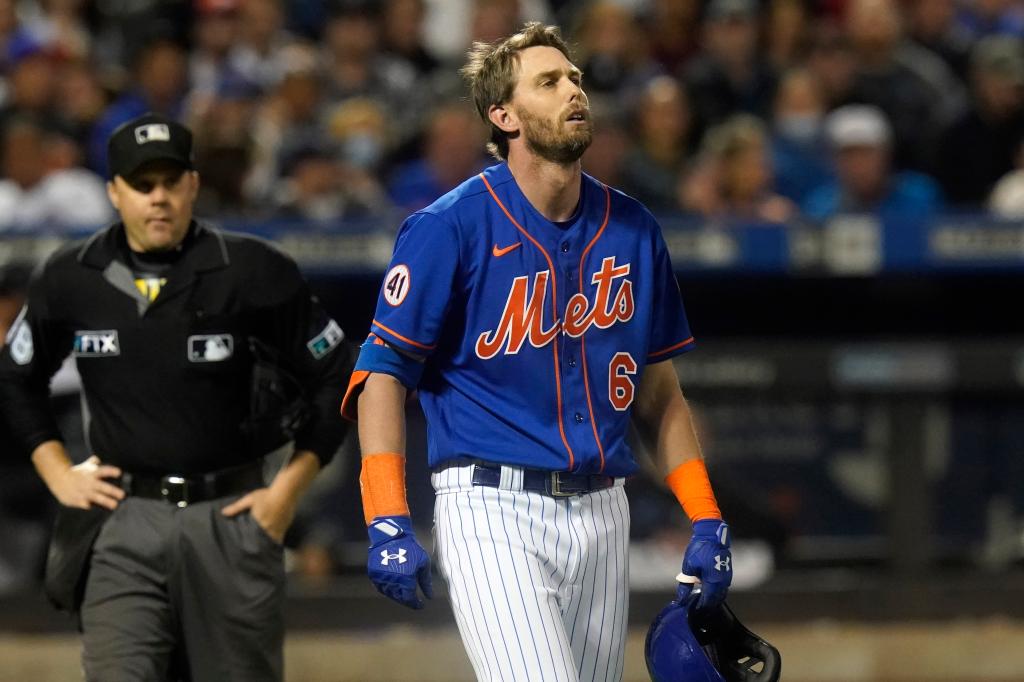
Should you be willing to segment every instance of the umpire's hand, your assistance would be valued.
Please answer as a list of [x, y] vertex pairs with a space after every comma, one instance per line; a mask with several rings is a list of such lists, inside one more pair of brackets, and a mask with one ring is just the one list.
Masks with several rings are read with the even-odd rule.
[[279, 544], [283, 543], [284, 537], [294, 518], [296, 511], [297, 499], [291, 496], [277, 492], [274, 488], [263, 487], [252, 491], [222, 509], [222, 513], [226, 516], [236, 516], [247, 509], [255, 521], [273, 540]]
[[94, 504], [112, 510], [116, 508], [120, 500], [124, 499], [126, 493], [119, 487], [103, 479], [120, 477], [122, 472], [117, 466], [101, 464], [99, 458], [94, 455], [81, 463], [67, 469], [53, 480], [51, 491], [60, 503], [65, 506], [89, 510]]

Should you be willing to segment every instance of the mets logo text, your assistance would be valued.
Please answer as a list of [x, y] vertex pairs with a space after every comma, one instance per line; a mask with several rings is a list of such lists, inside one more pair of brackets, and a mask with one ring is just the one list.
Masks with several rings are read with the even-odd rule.
[[[632, 318], [634, 311], [632, 282], [626, 278], [631, 268], [629, 263], [616, 267], [614, 257], [603, 258], [600, 269], [592, 275], [591, 283], [597, 287], [593, 307], [584, 293], [576, 293], [568, 300], [563, 320], [555, 320], [550, 328], [544, 329], [543, 308], [547, 295], [550, 272], [544, 271], [535, 274], [532, 295], [529, 290], [529, 276], [515, 277], [497, 328], [480, 334], [475, 345], [476, 355], [482, 359], [491, 359], [504, 349], [504, 354], [517, 354], [527, 339], [532, 346], [539, 348], [549, 344], [561, 331], [574, 338], [582, 336], [591, 326], [605, 330], [617, 322], [626, 322]], [[620, 279], [618, 290], [612, 295], [613, 284]]]

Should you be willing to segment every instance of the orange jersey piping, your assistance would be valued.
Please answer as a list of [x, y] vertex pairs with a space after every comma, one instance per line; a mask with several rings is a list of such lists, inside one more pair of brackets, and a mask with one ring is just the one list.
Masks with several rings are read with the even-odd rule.
[[437, 345], [426, 345], [407, 338], [382, 324], [374, 318], [372, 325], [377, 327], [398, 339], [404, 342], [424, 350], [433, 350]]
[[681, 342], [667, 348], [657, 351], [648, 354], [648, 358], [667, 353], [680, 348], [694, 342], [694, 337], [692, 336], [687, 339]]

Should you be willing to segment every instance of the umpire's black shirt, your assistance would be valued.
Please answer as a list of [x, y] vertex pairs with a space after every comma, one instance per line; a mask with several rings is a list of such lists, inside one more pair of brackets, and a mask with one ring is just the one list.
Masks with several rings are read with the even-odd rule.
[[89, 449], [103, 461], [133, 472], [197, 474], [247, 462], [265, 451], [259, 443], [248, 443], [242, 427], [249, 413], [252, 358], [247, 338], [255, 337], [280, 354], [279, 362], [299, 379], [311, 404], [311, 417], [296, 437], [295, 448], [312, 450], [325, 465], [339, 445], [346, 427], [338, 412], [348, 378], [350, 355], [341, 330], [312, 296], [293, 261], [260, 239], [217, 231], [194, 221], [172, 265], [161, 273], [162, 285], [153, 301], [137, 276], [122, 224], [115, 224], [85, 241], [63, 247], [48, 260], [30, 287], [27, 304], [8, 334], [8, 342], [0, 354], [0, 404], [15, 433], [31, 451], [45, 441], [61, 439], [47, 400], [49, 381], [69, 352], [75, 356], [83, 387]]

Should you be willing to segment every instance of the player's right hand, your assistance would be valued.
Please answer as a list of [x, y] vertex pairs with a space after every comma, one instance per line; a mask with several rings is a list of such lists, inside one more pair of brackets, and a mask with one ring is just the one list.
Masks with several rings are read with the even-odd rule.
[[124, 490], [119, 487], [104, 480], [108, 478], [116, 478], [121, 476], [121, 470], [116, 466], [101, 464], [99, 458], [94, 455], [79, 464], [68, 468], [53, 484], [52, 493], [63, 506], [85, 509], [98, 505], [113, 510], [125, 496]]
[[369, 577], [378, 591], [393, 600], [410, 608], [423, 609], [424, 603], [417, 594], [417, 585], [428, 599], [433, 597], [431, 581], [429, 555], [416, 540], [409, 516], [375, 517], [368, 529], [370, 544], [367, 564]]

